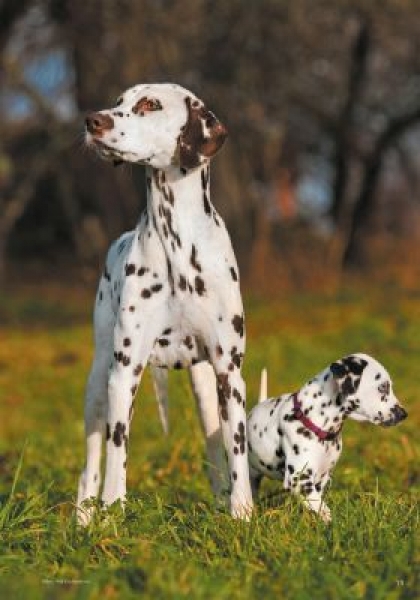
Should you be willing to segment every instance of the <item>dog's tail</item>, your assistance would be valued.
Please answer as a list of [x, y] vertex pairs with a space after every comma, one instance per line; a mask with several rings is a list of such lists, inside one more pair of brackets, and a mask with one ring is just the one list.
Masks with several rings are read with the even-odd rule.
[[259, 402], [263, 402], [262, 401], [267, 399], [268, 395], [267, 382], [267, 370], [268, 369], [264, 368], [261, 373], [260, 385], [259, 394]]
[[165, 369], [152, 367], [151, 369], [154, 388], [158, 405], [159, 414], [164, 432], [167, 435], [169, 431], [169, 427], [168, 406], [169, 402], [168, 395], [168, 371]]

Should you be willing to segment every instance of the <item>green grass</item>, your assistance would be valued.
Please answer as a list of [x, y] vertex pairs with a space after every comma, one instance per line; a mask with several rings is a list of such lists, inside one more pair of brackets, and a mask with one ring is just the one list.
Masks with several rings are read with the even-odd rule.
[[12, 295], [0, 295], [0, 597], [18, 599], [105, 599], [138, 597], [207, 599], [278, 598], [306, 599], [419, 598], [420, 582], [419, 519], [420, 463], [420, 410], [417, 399], [420, 346], [420, 296], [388, 288], [369, 293], [367, 289], [358, 288], [337, 293], [296, 296], [267, 302], [254, 298], [247, 298], [248, 348], [244, 370], [248, 388], [248, 408], [255, 403], [261, 367], [268, 366], [270, 392], [292, 391], [331, 361], [349, 352], [362, 351], [375, 355], [391, 371], [396, 391], [410, 415], [400, 427], [386, 430], [367, 424], [347, 423], [344, 432], [344, 450], [327, 497], [333, 513], [333, 524], [326, 526], [302, 508], [298, 500], [281, 493], [279, 485], [265, 480], [255, 516], [250, 523], [236, 522], [213, 506], [206, 478], [202, 439], [186, 374], [175, 372], [171, 378], [171, 431], [168, 439], [162, 435], [149, 375], [145, 376], [141, 390], [141, 405], [134, 417], [130, 444], [129, 493], [125, 515], [113, 506], [106, 520], [97, 520], [86, 530], [78, 530], [73, 519], [76, 483], [83, 461], [83, 392], [91, 355], [90, 294], [60, 289], [15, 291]]

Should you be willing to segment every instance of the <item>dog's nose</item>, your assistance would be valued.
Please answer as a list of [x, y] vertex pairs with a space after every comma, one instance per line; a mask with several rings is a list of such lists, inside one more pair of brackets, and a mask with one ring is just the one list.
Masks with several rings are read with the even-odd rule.
[[100, 136], [106, 131], [112, 130], [114, 126], [114, 122], [111, 116], [103, 114], [99, 112], [92, 112], [87, 115], [85, 122], [87, 131], [93, 135]]
[[405, 410], [405, 409], [398, 405], [394, 405], [391, 409], [392, 417], [387, 420], [382, 422], [382, 426], [383, 425], [387, 427], [394, 426], [401, 422], [403, 420], [408, 416], [406, 411]]
[[405, 419], [408, 415], [404, 408], [398, 405], [395, 405], [391, 410], [394, 416], [395, 422], [397, 423]]

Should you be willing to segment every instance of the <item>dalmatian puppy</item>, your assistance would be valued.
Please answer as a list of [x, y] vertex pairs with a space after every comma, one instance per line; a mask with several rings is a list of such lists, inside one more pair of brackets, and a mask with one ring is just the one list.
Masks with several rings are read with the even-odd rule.
[[224, 451], [219, 447], [224, 443], [228, 461], [231, 514], [236, 518], [249, 518], [252, 508], [246, 438], [245, 386], [241, 373], [245, 344], [244, 318], [237, 265], [228, 233], [210, 198], [210, 160], [222, 146], [227, 135], [226, 129], [202, 101], [189, 91], [175, 84], [143, 84], [129, 89], [118, 99], [114, 108], [91, 113], [86, 117], [86, 142], [104, 158], [118, 163], [124, 161], [146, 165], [147, 206], [134, 231], [123, 234], [110, 248], [97, 293], [94, 317], [95, 355], [86, 390], [85, 420], [87, 453], [86, 465], [80, 478], [77, 504], [79, 521], [85, 525], [93, 514], [83, 506], [84, 501], [99, 494], [101, 446], [104, 436], [106, 443], [106, 465], [102, 499], [105, 506], [125, 499], [129, 433], [136, 393], [147, 364], [154, 368], [155, 384], [165, 428], [166, 374], [160, 375], [161, 369], [189, 368], [206, 440], [215, 493], [222, 492]]
[[260, 401], [250, 413], [247, 424], [251, 483], [254, 496], [257, 492], [262, 476], [282, 480], [284, 489], [296, 494], [301, 494], [307, 507], [317, 513], [326, 522], [330, 521], [330, 510], [323, 500], [322, 496], [342, 449], [342, 428], [346, 417], [359, 421], [365, 421], [384, 426], [396, 425], [408, 416], [393, 392], [391, 378], [383, 366], [373, 358], [365, 354], [353, 354], [333, 363], [309, 381], [297, 392], [267, 399], [266, 381], [264, 372], [260, 392]]

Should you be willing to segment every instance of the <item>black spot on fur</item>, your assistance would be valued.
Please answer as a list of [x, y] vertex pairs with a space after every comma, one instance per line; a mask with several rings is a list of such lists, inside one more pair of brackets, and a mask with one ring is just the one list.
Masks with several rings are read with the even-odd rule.
[[206, 193], [205, 191], [203, 194], [203, 201], [205, 214], [208, 216], [211, 216], [211, 206]]
[[312, 439], [313, 435], [312, 434], [309, 430], [304, 427], [299, 427], [296, 432], [300, 435], [309, 439]]
[[135, 264], [131, 263], [125, 265], [125, 275], [128, 276], [135, 274], [136, 268]]
[[120, 447], [125, 440], [126, 438], [125, 432], [126, 430], [126, 425], [120, 422], [117, 422], [114, 429], [113, 436], [112, 438], [115, 445], [115, 446]]
[[207, 168], [203, 168], [201, 171], [201, 176], [202, 188], [204, 192], [205, 190], [206, 192], [209, 179], [209, 171], [208, 166]]
[[127, 366], [129, 365], [131, 361], [129, 356], [126, 355], [121, 351], [117, 352], [114, 352], [114, 357], [117, 362], [119, 362], [123, 364], [123, 366]]
[[238, 352], [236, 346], [234, 346], [231, 350], [231, 355], [233, 364], [238, 368], [240, 368], [242, 363], [243, 357], [243, 353]]
[[201, 265], [198, 261], [197, 258], [197, 252], [196, 247], [193, 243], [192, 248], [190, 261], [193, 268], [199, 272], [203, 271], [202, 270]]
[[243, 400], [243, 399], [239, 391], [235, 388], [234, 388], [232, 392], [232, 396], [237, 400], [238, 404], [242, 404]]
[[194, 349], [194, 345], [192, 337], [189, 335], [185, 337], [185, 338], [183, 341], [184, 345], [190, 350], [192, 350]]
[[143, 368], [142, 364], [138, 364], [133, 371], [133, 373], [137, 378], [142, 372]]
[[229, 420], [228, 419], [227, 402], [231, 395], [231, 388], [227, 374], [221, 373], [217, 375], [217, 385], [218, 399], [221, 418], [225, 421]]
[[197, 294], [201, 296], [205, 294], [206, 290], [204, 281], [203, 280], [200, 276], [196, 276], [195, 279], [195, 290], [197, 293]]
[[243, 316], [237, 315], [235, 315], [232, 320], [232, 324], [234, 328], [234, 330], [241, 336], [239, 337], [243, 337], [244, 333], [244, 320]]
[[241, 420], [238, 425], [238, 432], [234, 434], [234, 440], [239, 446], [240, 453], [243, 454], [245, 451], [245, 428], [244, 424]]

